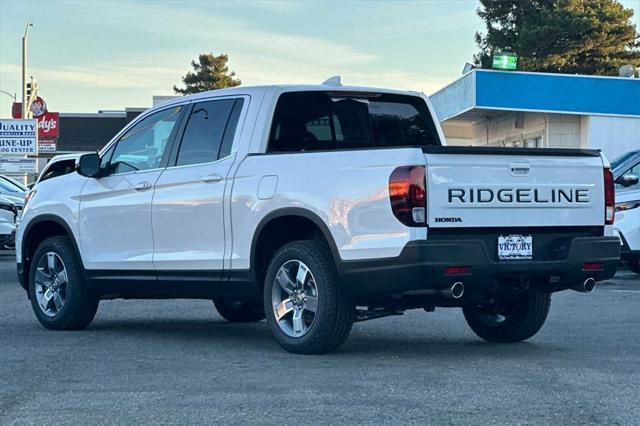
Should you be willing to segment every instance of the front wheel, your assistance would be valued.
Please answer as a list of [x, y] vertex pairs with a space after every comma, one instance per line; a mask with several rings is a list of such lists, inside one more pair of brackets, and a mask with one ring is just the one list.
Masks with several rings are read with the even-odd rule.
[[468, 306], [463, 308], [464, 316], [468, 324], [475, 334], [487, 341], [504, 343], [521, 341], [531, 338], [541, 329], [546, 320], [549, 311], [551, 300], [551, 295], [547, 293], [530, 292], [507, 300], [496, 300], [489, 304]]
[[264, 289], [264, 308], [268, 325], [272, 333], [280, 345], [289, 352], [305, 354], [325, 353], [335, 349], [344, 342], [350, 332], [354, 319], [355, 309], [347, 296], [339, 285], [330, 256], [318, 241], [297, 241], [285, 245], [276, 252], [271, 261], [266, 275]]
[[76, 330], [86, 328], [94, 318], [100, 299], [85, 285], [81, 263], [68, 237], [56, 236], [44, 240], [36, 250], [31, 263], [29, 274], [29, 296], [33, 310], [40, 323], [46, 328], [54, 330]]

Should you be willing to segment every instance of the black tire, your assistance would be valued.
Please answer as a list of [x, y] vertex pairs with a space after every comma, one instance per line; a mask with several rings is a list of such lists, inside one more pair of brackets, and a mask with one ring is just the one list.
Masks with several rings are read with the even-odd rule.
[[636, 274], [640, 274], [640, 255], [631, 258], [627, 263], [627, 265], [630, 271], [634, 272]]
[[[355, 308], [340, 286], [336, 274], [330, 255], [321, 242], [308, 240], [288, 243], [277, 251], [270, 262], [265, 278], [264, 289], [264, 310], [266, 314], [267, 323], [273, 335], [280, 345], [289, 352], [301, 354], [318, 354], [330, 352], [340, 346], [348, 336], [351, 330], [355, 315]], [[312, 324], [306, 333], [300, 337], [292, 337], [283, 331], [276, 320], [272, 298], [273, 287], [278, 285], [275, 280], [276, 275], [280, 268], [288, 262], [296, 260], [302, 262], [307, 266], [314, 279], [317, 290], [317, 307]]]
[[507, 302], [507, 312], [500, 316], [487, 312], [486, 307], [476, 306], [463, 307], [464, 316], [469, 326], [478, 336], [486, 341], [504, 343], [519, 342], [531, 338], [541, 329], [547, 318], [551, 301], [551, 295], [547, 293], [530, 292]]
[[[46, 328], [52, 330], [80, 330], [86, 328], [94, 318], [99, 304], [99, 298], [85, 285], [83, 273], [80, 261], [68, 237], [62, 236], [54, 236], [43, 241], [38, 247], [33, 256], [29, 272], [29, 296], [34, 313], [41, 324]], [[67, 281], [65, 291], [65, 301], [60, 310], [53, 316], [46, 315], [38, 304], [36, 293], [36, 274], [40, 260], [49, 252], [53, 252], [61, 259], [66, 270]]]
[[219, 299], [214, 301], [215, 307], [219, 314], [226, 320], [230, 322], [243, 323], [257, 322], [262, 320], [265, 318], [264, 307], [261, 300], [248, 300], [244, 301], [236, 300]]

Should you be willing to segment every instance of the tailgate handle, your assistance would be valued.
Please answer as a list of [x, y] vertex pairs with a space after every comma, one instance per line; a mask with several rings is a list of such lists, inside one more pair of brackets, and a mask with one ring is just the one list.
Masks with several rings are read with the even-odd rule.
[[530, 170], [530, 164], [525, 162], [521, 162], [519, 163], [512, 163], [510, 166], [510, 173], [514, 176], [523, 176], [528, 175], [528, 174]]

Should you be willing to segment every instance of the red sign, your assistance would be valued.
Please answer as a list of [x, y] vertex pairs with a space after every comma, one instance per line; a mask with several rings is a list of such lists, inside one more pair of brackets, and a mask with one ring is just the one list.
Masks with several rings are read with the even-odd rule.
[[47, 105], [43, 98], [39, 97], [38, 95], [33, 101], [31, 105], [31, 111], [33, 115], [34, 118], [39, 118], [46, 114], [48, 112]]
[[[47, 112], [42, 112], [42, 104], [46, 109], [46, 103], [39, 97], [36, 99], [42, 101], [38, 105], [37, 109], [40, 115], [36, 116], [33, 105], [32, 108], [32, 112], [37, 121], [39, 130], [38, 135], [38, 139], [50, 139], [59, 137], [59, 113]], [[16, 119], [21, 119], [21, 103], [15, 102], [12, 107], [12, 117]]]
[[59, 113], [46, 112], [37, 119], [38, 127], [38, 139], [50, 139], [59, 137]]
[[12, 118], [16, 119], [20, 119], [22, 114], [21, 115], [22, 103], [20, 102], [14, 102], [12, 106]]

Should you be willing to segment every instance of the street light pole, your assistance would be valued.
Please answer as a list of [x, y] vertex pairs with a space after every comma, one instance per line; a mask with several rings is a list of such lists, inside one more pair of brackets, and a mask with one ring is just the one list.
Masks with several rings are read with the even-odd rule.
[[27, 66], [28, 32], [30, 27], [33, 27], [34, 23], [29, 22], [26, 26], [23, 38], [22, 39], [22, 119], [29, 118], [27, 108], [27, 87], [26, 89], [27, 81]]
[[17, 96], [16, 94], [12, 94], [8, 92], [1, 90], [0, 89], [0, 93], [6, 94], [6, 95], [10, 96], [13, 100], [15, 103], [17, 100]]

